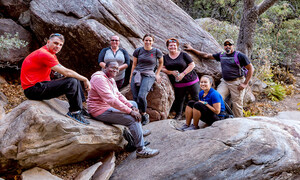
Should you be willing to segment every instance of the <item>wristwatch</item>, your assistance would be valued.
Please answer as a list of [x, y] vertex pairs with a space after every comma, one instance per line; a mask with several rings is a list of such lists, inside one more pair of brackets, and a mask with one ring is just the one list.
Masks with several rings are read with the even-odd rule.
[[207, 105], [207, 102], [202, 103], [205, 105]]

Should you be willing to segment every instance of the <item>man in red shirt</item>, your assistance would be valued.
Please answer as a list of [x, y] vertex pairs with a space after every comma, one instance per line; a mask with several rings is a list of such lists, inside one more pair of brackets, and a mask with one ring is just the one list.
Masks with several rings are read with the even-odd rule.
[[[21, 84], [24, 91], [25, 96], [29, 99], [36, 100], [41, 100], [54, 98], [59, 96], [65, 94], [69, 102], [70, 107], [67, 116], [81, 123], [85, 124], [89, 124], [88, 120], [84, 118], [81, 112], [82, 108], [82, 99], [81, 86], [80, 81], [83, 81], [85, 89], [89, 91], [91, 86], [89, 80], [85, 77], [81, 75], [70, 69], [66, 68], [60, 64], [55, 54], [57, 54], [61, 49], [63, 45], [64, 41], [64, 36], [57, 33], [55, 33], [50, 35], [49, 39], [46, 45], [28, 55], [25, 59], [22, 65], [21, 70]], [[65, 76], [65, 78], [54, 80], [51, 81], [50, 77], [51, 69]]]

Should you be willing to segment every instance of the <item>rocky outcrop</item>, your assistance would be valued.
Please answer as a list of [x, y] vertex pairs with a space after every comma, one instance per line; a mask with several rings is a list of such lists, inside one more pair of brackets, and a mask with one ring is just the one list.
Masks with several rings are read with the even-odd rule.
[[[152, 33], [155, 37], [155, 41], [154, 46], [166, 52], [165, 41], [167, 38], [174, 37], [178, 38], [181, 43], [188, 42], [192, 43], [196, 49], [200, 49], [204, 51], [213, 53], [221, 50], [220, 47], [210, 34], [200, 28], [190, 16], [177, 6], [170, 0], [137, 1], [131, 0], [119, 1], [115, 0], [109, 1], [103, 1], [89, 0], [85, 1], [77, 0], [55, 0], [51, 1], [33, 0], [30, 5], [31, 21], [31, 28], [34, 33], [40, 42], [43, 42], [51, 33], [56, 32], [62, 33], [66, 38], [65, 44], [61, 52], [58, 56], [62, 64], [81, 73], [89, 77], [94, 72], [100, 68], [97, 62], [98, 55], [101, 49], [108, 46], [110, 36], [116, 34], [120, 36], [121, 40], [121, 46], [127, 50], [131, 56], [135, 49], [143, 44], [141, 39], [145, 33]], [[220, 75], [220, 70], [219, 63], [212, 61], [199, 61], [195, 59], [197, 66], [197, 72], [200, 74], [209, 74], [215, 76]]]
[[79, 123], [65, 116], [68, 110], [68, 103], [56, 99], [52, 99], [45, 101], [25, 101], [5, 116], [5, 120], [0, 121], [0, 153], [1, 171], [8, 170], [10, 164], [18, 165], [25, 169], [37, 166], [42, 168], [49, 169], [53, 167], [82, 161], [91, 158], [101, 156], [104, 152], [119, 150], [125, 146], [126, 142], [123, 138], [121, 129], [117, 127], [103, 124], [102, 122], [91, 120], [91, 124], [87, 126]]
[[1, 92], [0, 93], [0, 122], [1, 120], [5, 115], [5, 112], [4, 107], [7, 103], [7, 99], [5, 95]]
[[[148, 96], [147, 97], [147, 112], [150, 116], [150, 120], [153, 121], [167, 119], [170, 110], [174, 100], [175, 99], [174, 92], [172, 85], [168, 77], [165, 73], [160, 73], [162, 82], [160, 83], [155, 82], [153, 86], [153, 90], [149, 92]], [[129, 85], [123, 89], [121, 93], [128, 99], [133, 100], [132, 93], [130, 87], [130, 85]]]
[[33, 168], [22, 173], [21, 176], [22, 180], [62, 180], [62, 179], [58, 177], [53, 175], [49, 172], [43, 169], [36, 167], [34, 168]]
[[[287, 112], [276, 117], [257, 117], [229, 119], [216, 122], [211, 126], [206, 128], [193, 131], [181, 132], [170, 127], [170, 120], [154, 122], [145, 126], [153, 132], [148, 138], [151, 143], [151, 147], [160, 149], [160, 154], [152, 158], [146, 159], [136, 159], [134, 152], [120, 165], [116, 169], [111, 179], [182, 179], [226, 179], [230, 180], [239, 179], [295, 179], [299, 178], [300, 160], [300, 144], [299, 140], [300, 134], [300, 120], [299, 122], [300, 111], [295, 112]], [[295, 119], [289, 114], [294, 114]]]
[[21, 47], [19, 48], [15, 47], [10, 49], [6, 49], [2, 48], [0, 50], [1, 55], [0, 58], [0, 68], [13, 67], [15, 66], [18, 67], [17, 65], [21, 63], [21, 62], [30, 52], [33, 45], [32, 37], [30, 33], [21, 26], [14, 22], [13, 20], [9, 19], [0, 19], [0, 35], [6, 36], [3, 34], [7, 33], [11, 35], [11, 37], [15, 37], [14, 36], [17, 32], [18, 34], [19, 39], [24, 41], [28, 43], [26, 47]]
[[29, 5], [31, 0], [0, 0], [0, 12], [4, 14], [6, 17], [7, 18], [8, 16], [15, 20], [18, 20], [22, 13], [28, 10], [29, 9]]

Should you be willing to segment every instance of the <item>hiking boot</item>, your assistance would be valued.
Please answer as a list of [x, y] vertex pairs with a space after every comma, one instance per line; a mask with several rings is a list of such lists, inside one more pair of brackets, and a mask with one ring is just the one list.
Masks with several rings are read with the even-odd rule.
[[185, 124], [181, 127], [175, 129], [182, 131], [183, 131], [191, 126], [188, 126], [190, 125]]
[[149, 130], [143, 130], [143, 136], [145, 137], [151, 134], [151, 131]]
[[91, 123], [86, 119], [84, 118], [81, 112], [82, 111], [77, 111], [75, 112], [69, 112], [67, 113], [67, 117], [69, 117], [76, 121], [86, 125], [88, 125]]
[[192, 124], [193, 125], [189, 125], [191, 126], [183, 130], [186, 131], [191, 130], [195, 130], [199, 129], [199, 126], [195, 126]]
[[146, 113], [147, 114], [142, 115], [142, 120], [141, 121], [142, 125], [145, 125], [149, 123], [150, 122], [149, 117], [150, 116]]
[[157, 149], [152, 149], [145, 147], [143, 147], [143, 149], [139, 151], [137, 149], [136, 154], [137, 158], [149, 158], [155, 156], [159, 154], [159, 150]]

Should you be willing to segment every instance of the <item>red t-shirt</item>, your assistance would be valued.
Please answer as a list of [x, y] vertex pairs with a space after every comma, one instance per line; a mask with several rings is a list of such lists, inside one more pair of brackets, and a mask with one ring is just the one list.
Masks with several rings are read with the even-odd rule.
[[50, 54], [45, 44], [45, 46], [44, 46], [28, 55], [23, 62], [21, 69], [21, 74], [20, 79], [21, 77], [21, 83], [22, 87], [24, 90], [35, 85], [36, 83], [46, 81], [50, 81], [50, 77], [51, 69], [54, 66], [59, 64], [59, 63], [55, 54]]

